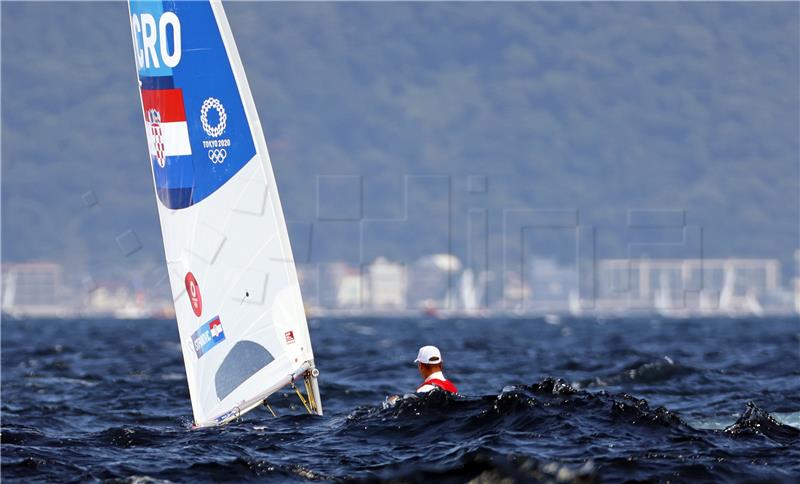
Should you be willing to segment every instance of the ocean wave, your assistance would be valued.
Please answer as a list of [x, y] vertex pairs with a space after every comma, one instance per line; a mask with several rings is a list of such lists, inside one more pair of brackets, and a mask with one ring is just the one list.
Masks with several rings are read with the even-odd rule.
[[660, 382], [687, 375], [696, 371], [694, 368], [675, 363], [673, 359], [668, 356], [651, 361], [639, 362], [632, 365], [618, 373], [603, 377], [599, 377], [589, 380], [585, 380], [580, 383], [580, 386], [585, 387], [596, 386], [594, 387], [615, 386], [630, 383], [638, 383], [648, 384]]
[[0, 443], [4, 445], [37, 445], [48, 444], [52, 441], [36, 428], [22, 425], [15, 425], [11, 426], [5, 425], [0, 432]]
[[[583, 432], [590, 432], [594, 428], [608, 432], [608, 423], [625, 426], [675, 429], [690, 434], [708, 429], [695, 429], [676, 413], [663, 406], [651, 406], [647, 400], [625, 393], [612, 393], [577, 389], [562, 379], [546, 378], [531, 385], [508, 386], [498, 395], [470, 396], [455, 395], [437, 391], [422, 395], [407, 395], [393, 405], [359, 407], [347, 416], [345, 429], [366, 430], [374, 431], [378, 428], [399, 429], [404, 433], [425, 432], [445, 425], [453, 431], [471, 433], [486, 431], [555, 428], [566, 425], [581, 426]], [[800, 441], [800, 430], [779, 422], [750, 401], [736, 423], [725, 429], [725, 433], [736, 436], [758, 434], [780, 441]]]
[[141, 427], [112, 427], [93, 434], [89, 437], [99, 444], [122, 448], [143, 447], [152, 446], [170, 437], [163, 432], [153, 429], [149, 429]]
[[255, 478], [269, 478], [281, 480], [287, 479], [292, 480], [330, 480], [330, 477], [317, 473], [306, 467], [299, 464], [280, 465], [263, 459], [247, 457], [238, 457], [233, 459], [191, 464], [186, 468], [171, 469], [166, 475], [174, 474], [178, 476], [178, 480], [185, 480], [185, 475], [200, 475], [211, 481], [226, 481], [230, 482], [243, 481], [249, 481]]
[[800, 429], [779, 422], [770, 414], [757, 406], [752, 402], [748, 402], [744, 411], [734, 424], [724, 429], [725, 433], [738, 437], [760, 435], [781, 443], [800, 443]]
[[431, 466], [422, 466], [409, 469], [405, 466], [392, 465], [377, 471], [375, 477], [360, 479], [361, 482], [424, 482], [455, 483], [468, 482], [477, 484], [526, 482], [561, 483], [588, 483], [599, 482], [594, 463], [590, 460], [580, 463], [566, 463], [554, 461], [544, 461], [525, 456], [499, 453], [490, 449], [481, 448], [465, 453], [449, 465]]
[[509, 386], [497, 395], [472, 396], [453, 395], [443, 392], [433, 392], [419, 396], [411, 395], [404, 397], [395, 404], [381, 407], [360, 407], [348, 415], [345, 429], [357, 432], [384, 427], [389, 432], [397, 431], [403, 435], [416, 432], [425, 434], [437, 432], [440, 427], [447, 427], [449, 431], [460, 432], [475, 437], [483, 432], [535, 430], [547, 431], [552, 429], [583, 426], [587, 428], [606, 426], [608, 420], [635, 425], [649, 425], [677, 427], [686, 425], [678, 416], [663, 407], [651, 408], [646, 400], [635, 398], [627, 394], [611, 394], [604, 392], [592, 392], [577, 389], [561, 379], [547, 378], [530, 385]]

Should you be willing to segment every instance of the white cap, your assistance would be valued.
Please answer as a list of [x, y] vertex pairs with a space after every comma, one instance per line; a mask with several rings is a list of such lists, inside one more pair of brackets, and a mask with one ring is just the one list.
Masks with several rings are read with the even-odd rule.
[[415, 363], [432, 364], [438, 364], [442, 362], [442, 359], [440, 351], [437, 347], [433, 346], [422, 346], [419, 350]]

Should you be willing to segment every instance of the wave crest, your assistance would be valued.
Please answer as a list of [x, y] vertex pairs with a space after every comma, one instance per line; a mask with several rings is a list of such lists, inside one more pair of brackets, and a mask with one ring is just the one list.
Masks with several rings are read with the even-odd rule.
[[724, 432], [737, 437], [760, 435], [781, 443], [788, 443], [800, 440], [800, 430], [791, 426], [780, 423], [766, 411], [758, 407], [754, 402], [751, 401], [746, 404], [746, 408], [734, 424], [724, 429]]

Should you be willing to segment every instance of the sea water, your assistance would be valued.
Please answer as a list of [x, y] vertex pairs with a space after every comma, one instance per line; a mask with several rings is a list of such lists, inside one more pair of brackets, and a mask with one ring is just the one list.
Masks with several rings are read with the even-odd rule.
[[[156, 479], [175, 482], [325, 480], [444, 480], [579, 481], [666, 480], [675, 481], [799, 481], [800, 470], [800, 322], [796, 319], [555, 319], [491, 319], [457, 320], [364, 318], [312, 319], [310, 323], [326, 416], [308, 416], [291, 390], [276, 393], [269, 401], [278, 418], [261, 408], [222, 428], [192, 430], [191, 409], [175, 321], [47, 320], [4, 321], [2, 325], [2, 480], [10, 482]], [[461, 397], [437, 393], [386, 406], [386, 396], [413, 392], [420, 379], [413, 361], [419, 346], [434, 344], [442, 349], [446, 375], [460, 388]]]

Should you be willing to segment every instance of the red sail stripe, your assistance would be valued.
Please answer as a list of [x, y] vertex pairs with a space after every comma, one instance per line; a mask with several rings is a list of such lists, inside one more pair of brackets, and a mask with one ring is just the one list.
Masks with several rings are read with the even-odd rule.
[[149, 121], [148, 112], [151, 108], [158, 111], [161, 117], [161, 123], [180, 122], [186, 122], [186, 117], [183, 98], [181, 89], [148, 90], [142, 89], [142, 97], [145, 119]]

